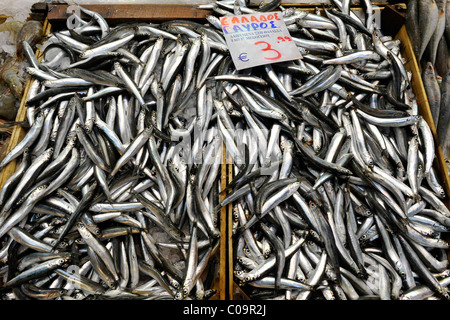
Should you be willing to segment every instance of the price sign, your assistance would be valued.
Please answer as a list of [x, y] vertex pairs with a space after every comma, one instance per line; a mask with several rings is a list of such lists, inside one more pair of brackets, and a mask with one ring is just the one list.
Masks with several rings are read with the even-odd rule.
[[222, 29], [235, 67], [239, 70], [255, 66], [303, 58], [302, 57], [296, 45], [292, 40], [285, 24], [279, 12], [266, 12], [261, 13], [233, 16], [225, 16], [221, 18]]

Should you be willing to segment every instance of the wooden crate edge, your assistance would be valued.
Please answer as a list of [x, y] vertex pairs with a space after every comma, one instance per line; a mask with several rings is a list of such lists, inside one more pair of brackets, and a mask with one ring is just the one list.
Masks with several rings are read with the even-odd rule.
[[450, 180], [442, 149], [438, 141], [436, 128], [433, 121], [428, 100], [421, 76], [420, 67], [415, 57], [410, 38], [404, 25], [397, 34], [396, 38], [402, 41], [402, 56], [407, 60], [406, 67], [408, 70], [412, 72], [412, 77], [411, 84], [416, 97], [419, 108], [419, 113], [429, 125], [434, 138], [436, 156], [435, 159], [434, 164], [439, 174], [439, 176], [442, 180], [444, 189], [447, 196], [444, 202], [449, 209], [450, 207]]

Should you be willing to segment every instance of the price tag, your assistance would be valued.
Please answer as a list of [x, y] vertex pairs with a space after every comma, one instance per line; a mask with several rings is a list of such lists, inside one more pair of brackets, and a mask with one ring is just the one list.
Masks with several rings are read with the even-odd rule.
[[255, 66], [303, 58], [302, 57], [297, 47], [291, 38], [286, 26], [279, 12], [265, 12], [260, 13], [232, 16], [223, 16], [220, 21], [225, 38], [235, 67], [239, 70]]

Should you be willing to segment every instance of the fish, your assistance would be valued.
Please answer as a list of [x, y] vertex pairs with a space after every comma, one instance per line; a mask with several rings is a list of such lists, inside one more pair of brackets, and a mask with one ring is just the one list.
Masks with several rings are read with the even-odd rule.
[[44, 33], [43, 26], [42, 22], [37, 20], [30, 20], [25, 22], [17, 33], [16, 39], [16, 44], [17, 50], [16, 55], [23, 58], [25, 49], [23, 41], [24, 42], [31, 47], [35, 47], [44, 37]]
[[438, 75], [443, 78], [445, 74], [448, 69], [448, 47], [447, 42], [445, 36], [442, 36], [437, 49], [435, 67]]
[[21, 101], [24, 88], [24, 80], [19, 76], [19, 72], [20, 66], [22, 60], [17, 56], [10, 56], [5, 63], [1, 66], [0, 71], [1, 79], [7, 84], [15, 98]]

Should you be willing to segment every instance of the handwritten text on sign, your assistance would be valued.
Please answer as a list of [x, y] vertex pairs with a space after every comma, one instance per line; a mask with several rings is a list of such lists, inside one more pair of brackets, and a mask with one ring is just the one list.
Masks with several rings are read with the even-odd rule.
[[262, 13], [234, 16], [225, 16], [220, 19], [224, 34], [230, 53], [236, 68], [239, 70], [255, 66], [278, 62], [300, 59], [302, 57], [294, 42], [292, 40], [284, 22], [279, 12], [267, 12]]

